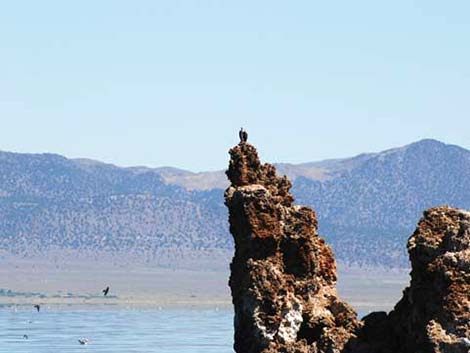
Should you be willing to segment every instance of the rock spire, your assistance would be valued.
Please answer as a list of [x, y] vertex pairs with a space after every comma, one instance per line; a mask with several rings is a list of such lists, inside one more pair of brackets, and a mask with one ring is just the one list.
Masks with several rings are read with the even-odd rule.
[[231, 183], [225, 194], [226, 205], [229, 209], [230, 230], [235, 240], [235, 254], [231, 267], [230, 285], [235, 311], [235, 351], [241, 353], [270, 352], [312, 352], [314, 345], [318, 352], [340, 350], [360, 326], [353, 309], [338, 298], [335, 285], [337, 277], [335, 260], [331, 248], [318, 236], [316, 215], [309, 207], [294, 206], [292, 196], [289, 191], [291, 184], [287, 177], [277, 177], [274, 166], [260, 163], [256, 149], [248, 143], [241, 143], [230, 150], [231, 159], [227, 175]]

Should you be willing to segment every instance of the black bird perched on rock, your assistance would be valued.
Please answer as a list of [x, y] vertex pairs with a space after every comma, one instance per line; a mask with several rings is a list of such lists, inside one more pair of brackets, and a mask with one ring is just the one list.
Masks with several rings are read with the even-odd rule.
[[104, 294], [104, 296], [108, 296], [107, 295], [109, 291], [109, 286], [108, 286], [102, 291]]
[[38, 313], [40, 310], [40, 305], [36, 304], [35, 306], [34, 304], [34, 308], [38, 309], [37, 310]]
[[239, 132], [240, 143], [241, 142], [247, 142], [248, 135], [246, 131], [242, 127]]

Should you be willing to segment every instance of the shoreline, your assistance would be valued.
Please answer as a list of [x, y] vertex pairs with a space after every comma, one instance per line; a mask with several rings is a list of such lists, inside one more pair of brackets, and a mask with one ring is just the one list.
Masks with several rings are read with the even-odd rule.
[[[176, 308], [232, 308], [232, 300], [228, 285], [229, 271], [207, 271], [138, 266], [121, 267], [103, 262], [84, 262], [74, 259], [64, 263], [55, 263], [48, 260], [8, 258], [0, 262], [0, 307], [25, 307], [39, 304], [45, 307], [76, 308], [93, 308], [102, 307], [122, 309], [129, 308], [145, 309]], [[382, 269], [366, 270], [345, 268], [340, 262], [337, 288], [340, 297], [350, 302], [358, 312], [365, 313], [372, 311], [389, 311], [402, 295], [402, 291], [409, 283], [408, 271], [404, 270], [386, 271]], [[111, 288], [108, 297], [103, 297], [101, 290], [107, 286]]]
[[[24, 298], [18, 297], [8, 299], [0, 298], [0, 310], [27, 310], [36, 311], [33, 306], [37, 304], [41, 305], [41, 310], [97, 310], [103, 309], [112, 310], [176, 310], [180, 309], [215, 310], [232, 310], [233, 306], [231, 300], [206, 298], [197, 300], [179, 299], [142, 299], [98, 300], [87, 300], [70, 298], [59, 300], [56, 298]], [[350, 301], [350, 303], [358, 313], [366, 314], [377, 311], [390, 311], [395, 303], [391, 301], [387, 302], [378, 302]]]

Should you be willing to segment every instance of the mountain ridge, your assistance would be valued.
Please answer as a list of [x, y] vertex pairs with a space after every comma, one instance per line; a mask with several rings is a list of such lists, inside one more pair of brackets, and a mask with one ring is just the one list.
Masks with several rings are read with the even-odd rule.
[[[395, 153], [418, 144], [447, 146], [450, 147], [454, 146], [466, 151], [468, 150], [457, 145], [451, 144], [447, 144], [438, 140], [426, 138], [400, 147], [396, 147], [377, 152], [367, 152], [358, 154], [351, 157], [339, 158], [334, 158], [310, 162], [294, 163], [282, 162], [273, 164], [280, 173], [288, 176], [294, 182], [299, 176], [322, 181], [337, 177], [341, 173], [359, 166], [369, 159], [379, 155], [386, 155]], [[169, 167], [158, 167], [152, 169], [160, 173], [167, 183], [182, 186], [192, 190], [207, 190], [213, 188], [225, 189], [228, 185], [224, 170], [205, 172], [193, 172], [182, 169]], [[205, 185], [202, 187], [196, 182], [205, 176], [209, 176], [214, 184]]]
[[[228, 231], [227, 214], [223, 203], [222, 186], [211, 187], [222, 172], [194, 173], [174, 168], [121, 167], [88, 159], [69, 159], [56, 154], [25, 154], [10, 152], [0, 152], [0, 250], [18, 254], [46, 253], [51, 249], [74, 249], [81, 252], [123, 254], [156, 262], [162, 251], [166, 251], [171, 262], [175, 253], [193, 254], [196, 259], [199, 253], [215, 250], [230, 253], [234, 247]], [[436, 140], [426, 139], [408, 145], [376, 153], [361, 154], [351, 158], [298, 164], [278, 164], [279, 175], [286, 171], [293, 180], [292, 191], [297, 202], [313, 207], [318, 214], [320, 232], [332, 245], [339, 261], [356, 266], [406, 267], [408, 263], [403, 245], [424, 209], [444, 204], [470, 209], [470, 151], [458, 146], [445, 144]], [[203, 188], [197, 189], [167, 181], [176, 174], [181, 178], [190, 177], [189, 183], [203, 183]], [[321, 168], [323, 175], [314, 174]]]

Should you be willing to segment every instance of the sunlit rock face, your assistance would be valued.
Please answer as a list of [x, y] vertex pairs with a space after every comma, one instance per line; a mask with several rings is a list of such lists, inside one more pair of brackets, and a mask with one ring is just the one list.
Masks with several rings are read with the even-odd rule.
[[317, 219], [315, 213], [308, 207], [295, 206], [290, 192], [291, 182], [285, 177], [278, 177], [272, 165], [260, 163], [256, 149], [247, 143], [242, 143], [230, 150], [231, 159], [227, 175], [232, 184], [225, 192], [226, 205], [229, 209], [230, 228], [235, 242], [235, 254], [231, 266], [230, 284], [235, 310], [235, 351], [240, 352], [339, 352], [360, 326], [354, 310], [338, 298], [335, 285], [337, 276], [332, 250], [317, 233]]
[[390, 324], [393, 328], [394, 336], [400, 344], [396, 347], [402, 352], [459, 352], [466, 353], [470, 352], [470, 212], [446, 207], [437, 207], [425, 211], [424, 216], [420, 221], [415, 232], [408, 241], [408, 249], [412, 265], [411, 280], [410, 286], [405, 289], [403, 297], [389, 316]]
[[256, 149], [248, 143], [241, 143], [230, 150], [231, 158], [227, 175], [231, 183], [225, 194], [225, 202], [229, 210], [230, 229], [235, 242], [235, 253], [231, 266], [230, 284], [235, 312], [235, 351], [239, 353], [263, 352], [362, 353], [470, 353], [470, 213], [448, 207], [433, 208], [425, 212], [415, 232], [409, 239], [408, 246], [412, 268], [410, 286], [404, 290], [404, 296], [390, 313], [378, 312], [370, 314], [361, 321], [350, 306], [338, 298], [335, 285], [337, 277], [335, 260], [331, 248], [318, 236], [316, 214], [309, 208], [294, 205], [290, 192], [291, 182], [285, 177], [278, 177], [273, 165], [260, 163]]

